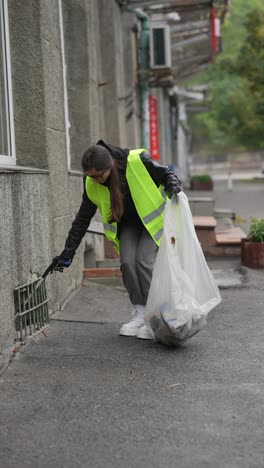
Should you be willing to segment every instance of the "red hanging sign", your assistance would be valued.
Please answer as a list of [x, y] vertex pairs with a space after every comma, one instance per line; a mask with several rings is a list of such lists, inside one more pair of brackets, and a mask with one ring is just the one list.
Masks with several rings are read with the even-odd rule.
[[216, 52], [217, 52], [217, 45], [216, 28], [216, 9], [214, 8], [212, 8], [211, 15], [211, 21], [212, 39], [212, 46], [213, 60], [214, 60]]
[[149, 94], [149, 127], [150, 149], [150, 153], [152, 158], [156, 160], [160, 159], [159, 137], [158, 115], [157, 103], [157, 99]]

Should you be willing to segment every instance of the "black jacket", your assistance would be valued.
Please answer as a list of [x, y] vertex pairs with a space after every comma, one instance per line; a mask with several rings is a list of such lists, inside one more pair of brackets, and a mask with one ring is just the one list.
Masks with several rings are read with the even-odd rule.
[[[84, 178], [84, 190], [82, 198], [82, 203], [70, 230], [67, 239], [65, 243], [65, 247], [61, 255], [68, 259], [72, 259], [76, 251], [90, 224], [91, 220], [96, 213], [97, 207], [88, 197], [85, 188], [86, 175]], [[180, 192], [180, 182], [176, 174], [169, 167], [161, 165], [151, 158], [148, 152], [142, 152], [140, 156], [142, 161], [154, 182], [158, 186], [163, 185], [168, 196], [171, 197], [173, 193], [176, 193]], [[124, 212], [120, 225], [121, 229], [123, 224], [129, 224], [142, 223], [138, 215], [127, 184], [125, 188], [124, 201]], [[113, 158], [116, 161], [119, 172], [125, 176], [127, 162], [127, 158], [129, 153], [129, 149], [122, 149], [107, 143], [100, 139], [97, 144], [102, 145], [109, 150]]]

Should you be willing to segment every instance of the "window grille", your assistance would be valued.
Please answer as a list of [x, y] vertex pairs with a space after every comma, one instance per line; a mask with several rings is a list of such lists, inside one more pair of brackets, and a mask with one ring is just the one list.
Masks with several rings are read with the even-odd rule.
[[45, 280], [39, 285], [39, 278], [37, 279], [14, 289], [15, 299], [15, 323], [19, 341], [24, 341], [29, 337], [39, 331], [50, 322], [48, 308], [48, 301]]

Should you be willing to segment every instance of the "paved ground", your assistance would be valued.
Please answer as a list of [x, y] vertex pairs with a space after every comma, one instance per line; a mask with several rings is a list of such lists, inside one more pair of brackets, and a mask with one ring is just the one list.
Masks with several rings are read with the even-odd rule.
[[253, 184], [246, 180], [242, 181], [237, 180], [233, 181], [233, 187], [232, 191], [228, 191], [228, 180], [220, 180], [214, 182], [214, 190], [211, 192], [195, 192], [186, 190], [185, 193], [189, 196], [198, 196], [213, 197], [215, 201], [215, 208], [218, 209], [228, 208], [234, 211], [238, 219], [237, 224], [247, 233], [250, 220], [251, 217], [257, 217], [264, 218], [264, 180], [257, 182]]
[[[263, 270], [242, 269], [238, 259], [207, 260], [213, 272], [220, 272], [219, 283], [228, 277], [240, 280], [221, 290], [223, 302], [210, 314], [207, 327], [179, 349], [171, 348], [149, 341], [120, 337], [118, 333], [121, 322], [128, 316], [128, 298], [120, 284], [106, 286], [88, 282], [71, 300], [63, 311], [55, 314], [46, 334], [34, 339], [20, 352], [0, 378], [0, 468], [44, 468], [48, 467], [69, 468], [85, 467], [102, 468], [254, 468], [264, 467], [264, 428], [263, 424], [264, 392], [264, 354], [263, 339], [264, 315]], [[237, 198], [243, 207], [251, 197]]]

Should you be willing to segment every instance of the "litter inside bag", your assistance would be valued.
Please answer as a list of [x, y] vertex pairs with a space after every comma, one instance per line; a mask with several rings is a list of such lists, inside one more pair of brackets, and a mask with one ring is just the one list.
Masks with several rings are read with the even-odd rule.
[[[159, 314], [153, 315], [149, 320], [149, 324], [154, 333], [156, 340], [164, 344], [177, 346], [183, 344], [189, 339], [205, 327], [207, 322], [207, 317], [204, 315], [193, 315], [186, 323], [179, 325], [178, 320], [174, 317], [176, 317], [178, 311], [172, 309], [171, 304], [167, 303], [163, 303], [160, 307]], [[160, 319], [158, 316], [160, 313]]]
[[221, 302], [220, 293], [205, 259], [193, 225], [192, 215], [186, 195], [180, 191], [177, 204], [168, 201], [165, 208], [163, 234], [160, 247], [155, 262], [151, 284], [146, 307], [145, 322], [152, 330], [156, 340], [164, 344], [177, 346], [184, 343], [206, 326], [208, 313]]

